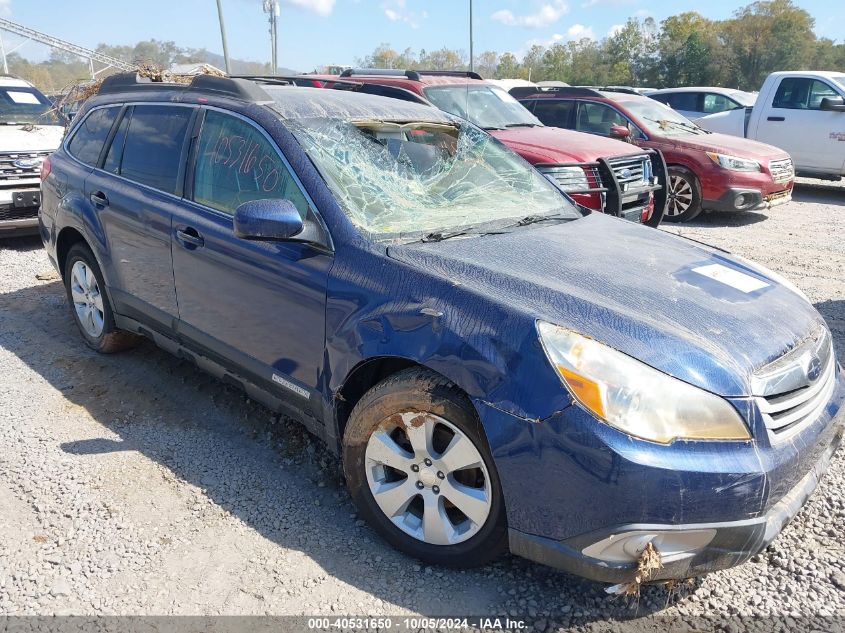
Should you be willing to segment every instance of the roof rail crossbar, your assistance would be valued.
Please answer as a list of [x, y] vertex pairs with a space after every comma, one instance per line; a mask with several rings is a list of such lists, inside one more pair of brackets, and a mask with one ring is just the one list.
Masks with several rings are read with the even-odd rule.
[[199, 92], [207, 92], [253, 102], [273, 101], [271, 97], [256, 83], [247, 79], [237, 78], [221, 77], [210, 75], [198, 75], [192, 79], [190, 84], [171, 82], [157, 82], [141, 76], [136, 73], [121, 73], [105, 77], [98, 91], [99, 94], [111, 94], [125, 92], [135, 92], [141, 90], [175, 90]]
[[375, 76], [398, 77], [403, 77], [416, 81], [420, 81], [420, 73], [413, 70], [389, 69], [367, 68], [351, 68], [343, 71], [339, 77], [344, 78], [359, 76]]
[[420, 70], [416, 71], [419, 75], [434, 76], [464, 77], [479, 80], [483, 80], [483, 77], [479, 73], [472, 71], [442, 70]]

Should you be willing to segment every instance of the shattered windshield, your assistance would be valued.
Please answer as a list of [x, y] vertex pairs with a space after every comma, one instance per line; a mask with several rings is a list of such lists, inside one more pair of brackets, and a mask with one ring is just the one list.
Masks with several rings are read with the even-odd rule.
[[25, 87], [8, 87], [0, 89], [0, 124], [11, 125], [62, 125], [52, 104], [46, 97], [36, 90]]
[[429, 86], [424, 89], [425, 96], [436, 106], [442, 110], [465, 119], [484, 129], [502, 129], [512, 127], [527, 127], [542, 126], [541, 122], [535, 117], [521, 104], [508, 93], [496, 86], [481, 84], [454, 84], [441, 86]]
[[376, 239], [413, 240], [423, 236], [463, 230], [480, 232], [512, 226], [522, 218], [544, 216], [566, 219], [583, 217], [574, 205], [555, 187], [523, 160], [479, 129], [469, 124], [420, 122], [391, 122], [376, 120], [347, 121], [331, 118], [290, 120], [286, 123], [318, 168], [353, 223]]
[[665, 136], [676, 136], [706, 134], [708, 133], [668, 106], [650, 99], [632, 100], [623, 102], [625, 107], [637, 124], [648, 132]]

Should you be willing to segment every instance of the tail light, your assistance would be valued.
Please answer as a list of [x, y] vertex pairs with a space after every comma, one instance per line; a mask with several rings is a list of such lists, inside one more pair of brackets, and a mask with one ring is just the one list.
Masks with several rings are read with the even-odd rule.
[[649, 201], [647, 205], [642, 209], [641, 216], [641, 223], [647, 222], [651, 217], [654, 211], [655, 205], [654, 196], [650, 192], [649, 197]]
[[40, 177], [42, 182], [45, 181], [50, 174], [52, 169], [51, 163], [49, 157], [48, 157], [43, 160], [41, 164]]

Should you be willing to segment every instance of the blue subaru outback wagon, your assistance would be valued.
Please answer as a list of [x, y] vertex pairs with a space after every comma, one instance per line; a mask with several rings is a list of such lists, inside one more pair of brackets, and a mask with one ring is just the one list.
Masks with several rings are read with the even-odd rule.
[[461, 566], [484, 563], [506, 550], [602, 582], [629, 582], [644, 550], [656, 550], [663, 564], [651, 580], [689, 577], [741, 563], [771, 542], [815, 488], [843, 434], [845, 380], [824, 321], [804, 296], [782, 277], [723, 251], [578, 208], [551, 183], [485, 132], [436, 109], [377, 96], [263, 84], [241, 79], [199, 77], [190, 85], [148, 83], [131, 74], [109, 77], [79, 114], [62, 147], [44, 164], [40, 231], [48, 253], [64, 280], [73, 317], [87, 345], [101, 352], [115, 352], [145, 336], [274, 409], [295, 417], [341, 454], [350, 492], [367, 521], [394, 547], [430, 563]]

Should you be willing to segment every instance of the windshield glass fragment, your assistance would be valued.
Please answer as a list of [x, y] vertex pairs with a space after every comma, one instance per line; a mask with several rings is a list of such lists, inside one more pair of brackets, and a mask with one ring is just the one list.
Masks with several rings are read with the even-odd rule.
[[423, 236], [461, 229], [482, 231], [511, 225], [525, 216], [559, 215], [564, 219], [576, 219], [582, 215], [562, 193], [529, 165], [481, 130], [469, 124], [364, 120], [354, 121], [321, 118], [290, 120], [287, 124], [318, 168], [353, 223], [377, 239], [418, 239]]

